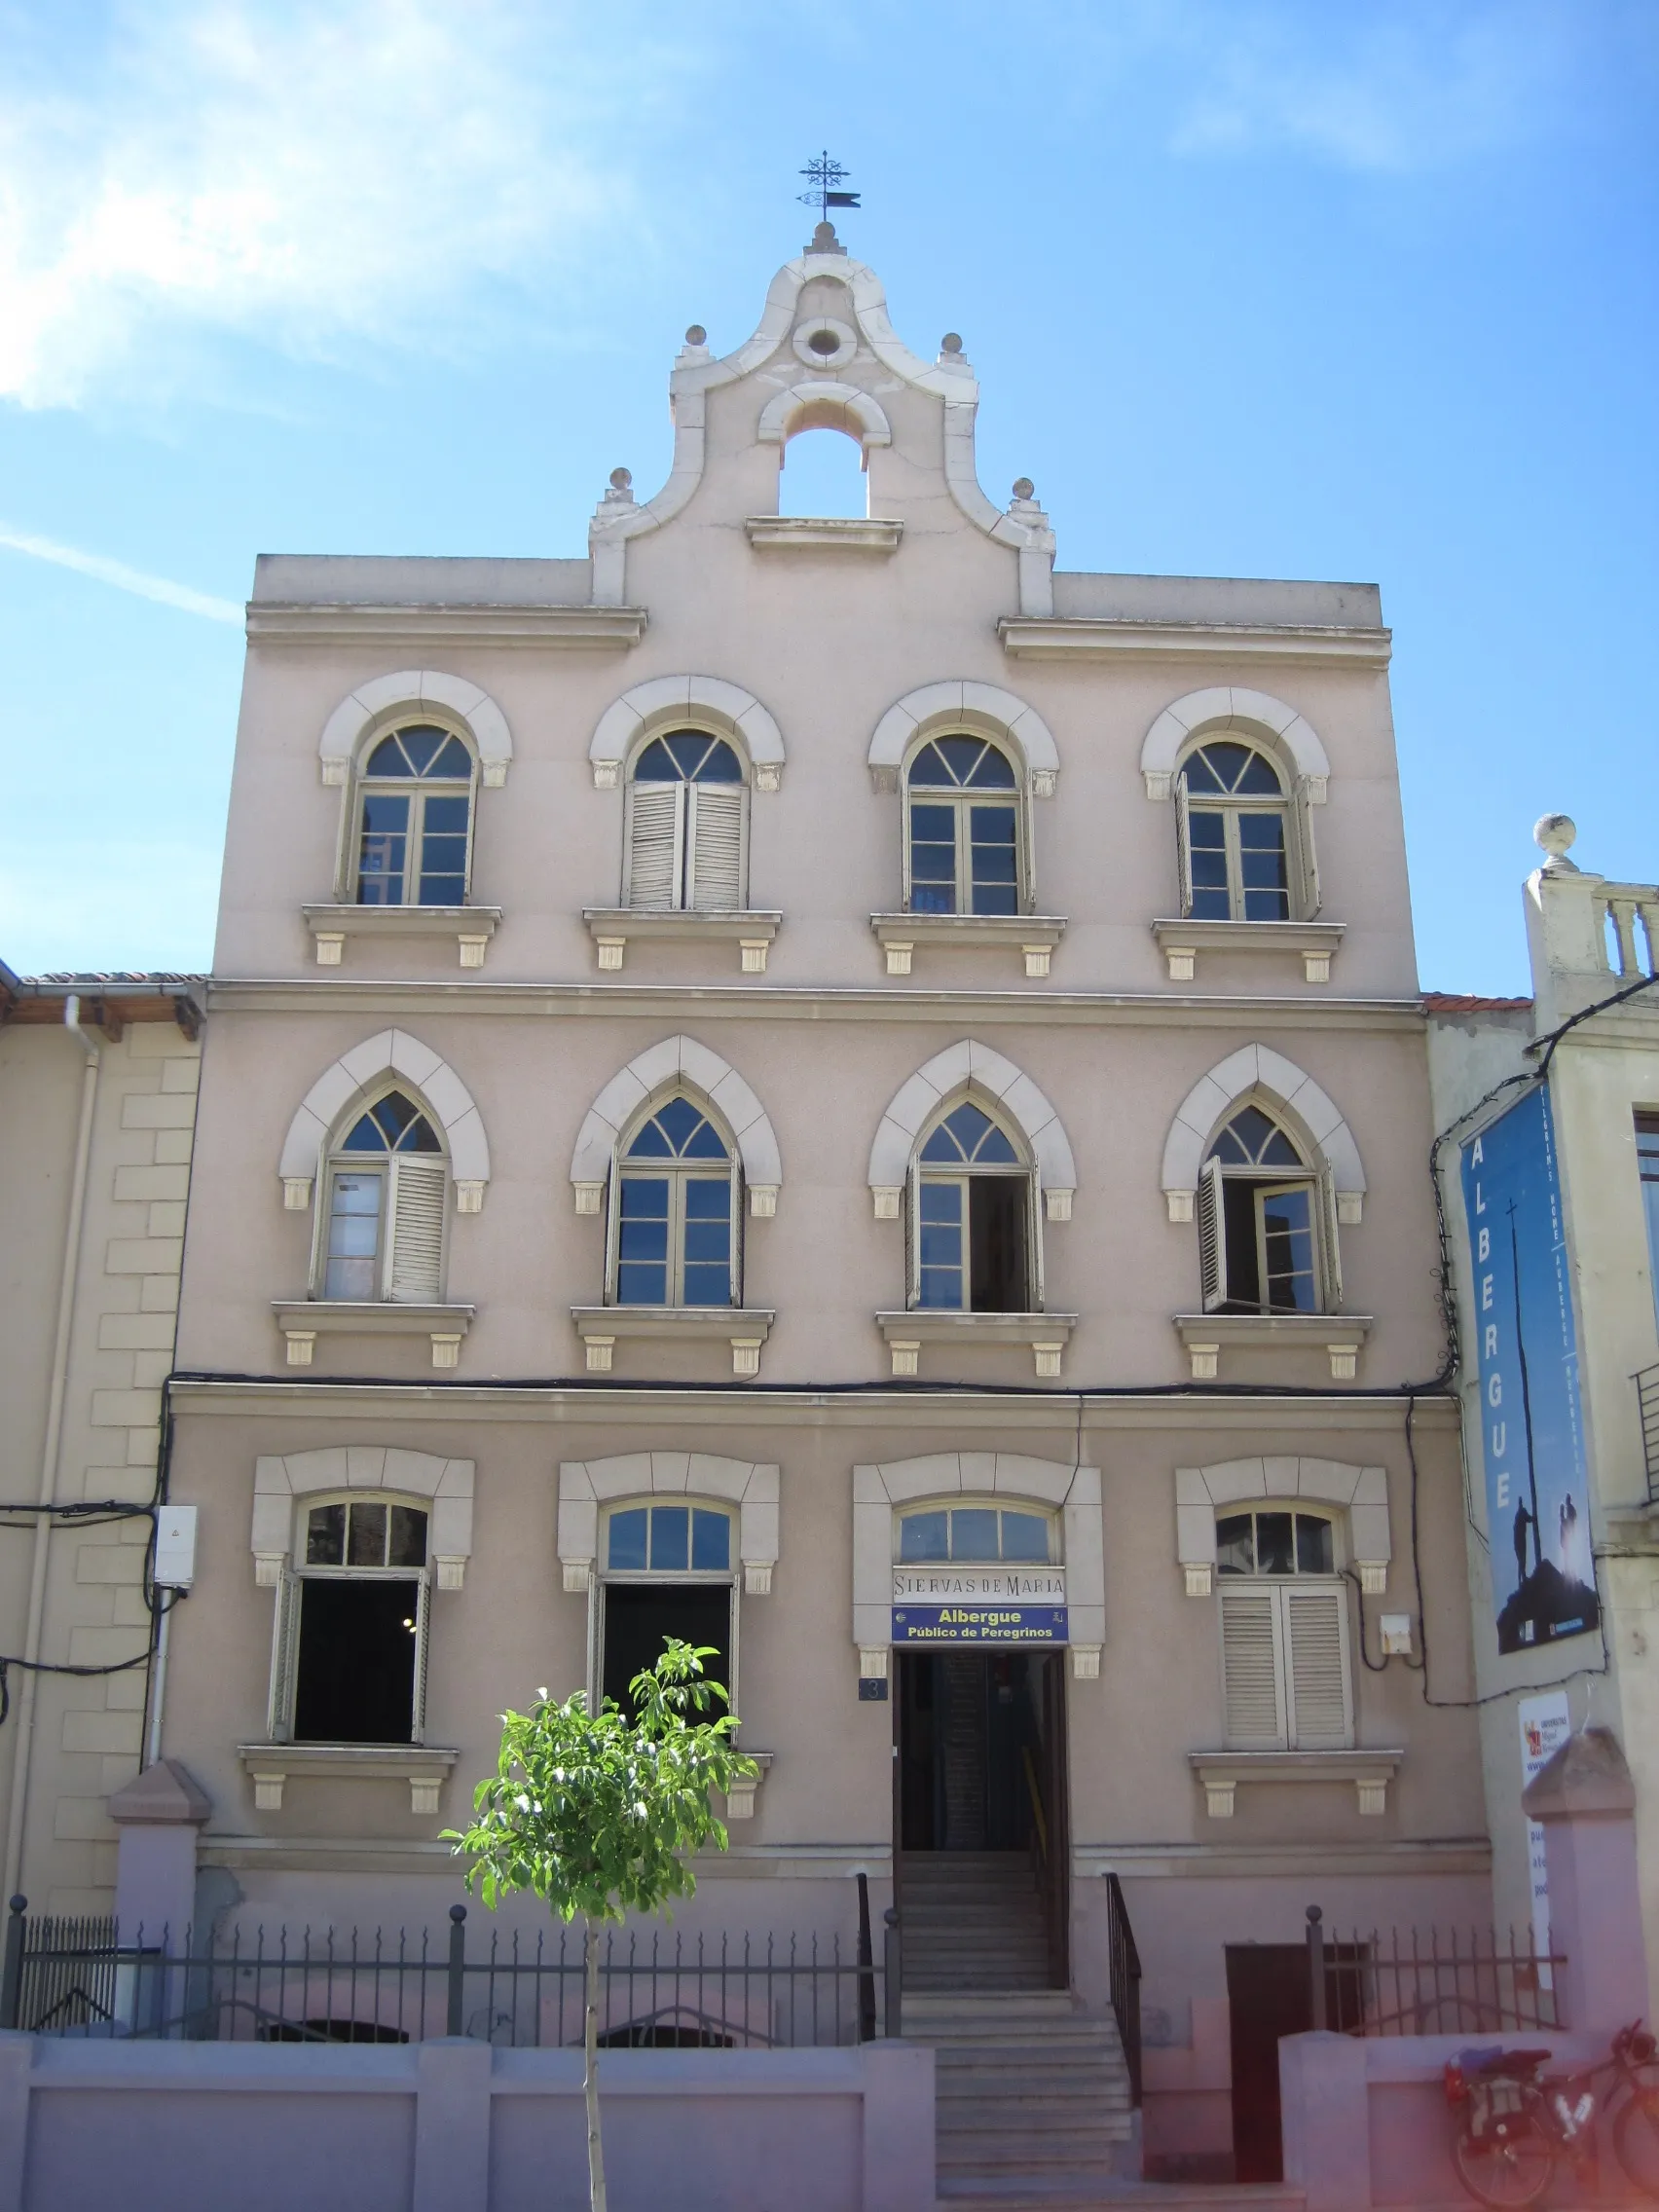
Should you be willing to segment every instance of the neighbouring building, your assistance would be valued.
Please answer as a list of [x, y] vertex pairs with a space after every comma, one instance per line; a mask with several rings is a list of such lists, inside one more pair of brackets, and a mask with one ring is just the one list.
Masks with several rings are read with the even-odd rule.
[[0, 965], [0, 1655], [8, 1661], [0, 1693], [0, 1812], [6, 1898], [21, 1890], [38, 1911], [70, 1916], [108, 1913], [114, 1892], [117, 1833], [106, 1799], [139, 1773], [159, 1626], [153, 1553], [164, 1385], [172, 1356], [199, 1065], [203, 979], [181, 976], [89, 975], [21, 979]]
[[1451, 1227], [1469, 1494], [1471, 1583], [1484, 1759], [1498, 1920], [1549, 1930], [1539, 1835], [1521, 1811], [1521, 1788], [1567, 1731], [1600, 1724], [1617, 1735], [1633, 1771], [1646, 1956], [1659, 1959], [1659, 988], [1650, 988], [1659, 953], [1659, 887], [1612, 882], [1568, 859], [1576, 830], [1567, 816], [1545, 816], [1536, 831], [1547, 860], [1526, 882], [1525, 908], [1534, 997], [1508, 1001], [1429, 995], [1429, 1050], [1447, 1219]]
[[[1058, 2162], [1098, 2166], [1131, 2131], [1110, 1999], [1112, 1942], [1131, 1929], [1142, 1965], [1146, 2151], [1168, 2171], [1268, 2170], [1275, 2035], [1298, 2022], [1307, 1907], [1338, 1929], [1486, 1922], [1491, 1881], [1469, 1634], [1458, 1410], [1443, 1380], [1425, 1022], [1415, 968], [1382, 620], [1374, 586], [1067, 572], [1029, 481], [999, 506], [976, 480], [976, 376], [954, 333], [925, 361], [894, 335], [879, 281], [824, 229], [773, 280], [758, 329], [724, 355], [693, 325], [672, 372], [673, 467], [649, 500], [615, 470], [580, 559], [264, 558], [254, 581], [180, 1309], [168, 1496], [200, 1513], [200, 1542], [151, 1738], [201, 1788], [200, 1897], [223, 1923], [442, 1929], [460, 1875], [443, 1836], [495, 1758], [498, 1713], [538, 1689], [617, 1694], [669, 1632], [714, 1646], [761, 1774], [678, 1925], [685, 1936], [853, 1938], [857, 1873], [899, 1905], [906, 2031], [949, 2045], [971, 2015], [1027, 2041], [1092, 2023], [1081, 2112]], [[821, 429], [851, 439], [868, 476], [864, 518], [780, 514], [780, 467], [792, 439]], [[943, 2142], [947, 2171], [976, 2170], [969, 2131]]]

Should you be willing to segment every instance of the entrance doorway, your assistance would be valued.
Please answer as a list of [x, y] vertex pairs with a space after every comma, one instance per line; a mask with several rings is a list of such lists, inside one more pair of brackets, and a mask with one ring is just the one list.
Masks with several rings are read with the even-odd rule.
[[957, 1649], [897, 1652], [895, 1827], [907, 1986], [1067, 1986], [1066, 1926], [1069, 1912], [1063, 1651]]

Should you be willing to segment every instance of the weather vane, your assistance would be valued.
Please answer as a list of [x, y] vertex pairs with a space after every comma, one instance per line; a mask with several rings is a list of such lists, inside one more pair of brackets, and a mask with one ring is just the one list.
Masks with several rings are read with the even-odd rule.
[[812, 189], [798, 196], [800, 203], [819, 206], [821, 220], [828, 221], [830, 208], [859, 208], [861, 194], [834, 189], [843, 183], [849, 172], [825, 150], [798, 172], [810, 181]]

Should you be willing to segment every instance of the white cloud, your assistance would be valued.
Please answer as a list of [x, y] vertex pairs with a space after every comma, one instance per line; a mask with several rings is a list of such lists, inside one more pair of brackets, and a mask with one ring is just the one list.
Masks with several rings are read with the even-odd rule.
[[363, 342], [465, 350], [490, 281], [544, 276], [598, 231], [634, 211], [618, 152], [629, 140], [614, 108], [622, 62], [635, 105], [682, 64], [631, 23], [628, 4], [600, 18], [610, 54], [596, 52], [591, 11], [563, 0], [113, 0], [104, 50], [78, 49], [53, 66], [0, 17], [0, 392], [31, 405], [76, 404], [94, 387], [146, 376], [157, 335], [185, 329], [252, 335], [312, 358]]
[[65, 545], [0, 522], [0, 547], [74, 571], [134, 595], [202, 616], [240, 627], [245, 617], [242, 606], [129, 567], [120, 562]]
[[1560, 103], [1585, 25], [1580, 0], [1473, 0], [1449, 8], [1440, 0], [1376, 0], [1358, 7], [1288, 7], [1273, 1], [1218, 7], [1206, 0], [1195, 11], [1153, 18], [1192, 64], [1196, 84], [1181, 108], [1171, 143], [1178, 154], [1223, 154], [1287, 146], [1352, 169], [1404, 172], [1442, 166], [1530, 137]]

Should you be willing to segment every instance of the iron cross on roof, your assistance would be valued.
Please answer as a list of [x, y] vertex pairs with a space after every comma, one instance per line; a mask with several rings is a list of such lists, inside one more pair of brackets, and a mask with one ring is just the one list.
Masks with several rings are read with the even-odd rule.
[[797, 197], [802, 204], [819, 206], [821, 220], [828, 221], [830, 208], [859, 208], [861, 194], [834, 189], [844, 182], [849, 173], [839, 163], [832, 160], [825, 150], [798, 172], [810, 181], [811, 189]]

